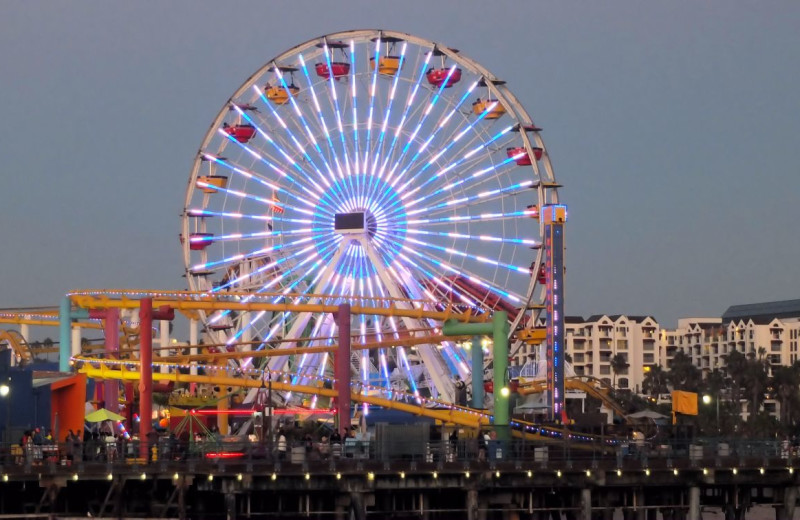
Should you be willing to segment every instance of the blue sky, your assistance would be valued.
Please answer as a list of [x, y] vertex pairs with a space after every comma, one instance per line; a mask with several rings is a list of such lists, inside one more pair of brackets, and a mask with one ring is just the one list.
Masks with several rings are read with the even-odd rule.
[[800, 174], [796, 151], [800, 137], [800, 5], [796, 2], [525, 2], [421, 1], [398, 2], [188, 2], [3, 2], [0, 12], [0, 151], [4, 160], [0, 170], [0, 266], [0, 307], [55, 305], [65, 292], [79, 288], [185, 288], [179, 242], [180, 214], [193, 158], [214, 116], [240, 84], [272, 57], [312, 37], [351, 28], [383, 28], [412, 33], [459, 49], [505, 80], [540, 127], [571, 215], [567, 230], [567, 314], [651, 314], [670, 327], [682, 316], [719, 316], [728, 305], [800, 297], [800, 241], [798, 237]]

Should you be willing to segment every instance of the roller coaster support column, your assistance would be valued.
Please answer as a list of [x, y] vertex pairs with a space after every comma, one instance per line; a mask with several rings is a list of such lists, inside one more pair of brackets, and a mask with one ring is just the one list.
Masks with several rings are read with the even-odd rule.
[[349, 303], [340, 304], [335, 315], [338, 331], [338, 349], [335, 354], [335, 366], [336, 388], [338, 394], [336, 402], [336, 416], [338, 420], [338, 427], [339, 431], [345, 428], [349, 429], [350, 425], [351, 409], [350, 391], [351, 371], [351, 308]]
[[71, 302], [70, 297], [66, 296], [61, 300], [59, 316], [60, 320], [59, 327], [59, 372], [68, 372], [70, 369], [71, 345], [71, 324], [73, 319], [84, 319], [89, 317], [88, 309], [71, 309]]
[[[468, 335], [493, 335], [493, 379], [494, 397], [493, 424], [499, 440], [506, 441], [510, 439], [509, 418], [508, 357], [508, 340], [509, 328], [507, 312], [503, 311], [494, 311], [492, 323], [459, 323], [455, 320], [448, 320], [443, 327], [443, 334], [447, 336]], [[477, 368], [478, 378], [482, 381], [482, 359]], [[473, 363], [473, 389], [476, 375], [476, 368]], [[476, 347], [474, 338], [472, 349]], [[481, 348], [479, 342], [476, 348]]]
[[[97, 319], [104, 320], [105, 352], [105, 359], [117, 359], [119, 351], [119, 337], [120, 309], [116, 308], [110, 308], [106, 309], [89, 309], [89, 319]], [[119, 408], [119, 383], [113, 380], [109, 380], [102, 383], [104, 407], [112, 412], [117, 413]]]
[[140, 418], [139, 429], [140, 449], [139, 456], [145, 460], [149, 460], [149, 444], [147, 438], [152, 429], [152, 320], [174, 320], [174, 310], [165, 305], [154, 311], [152, 298], [142, 298], [140, 302], [140, 351], [139, 414]]
[[[473, 336], [472, 341], [471, 354], [473, 371], [472, 378], [472, 407], [475, 409], [484, 409], [484, 403], [483, 358], [483, 349], [480, 336]], [[479, 367], [476, 373], [475, 367]]]

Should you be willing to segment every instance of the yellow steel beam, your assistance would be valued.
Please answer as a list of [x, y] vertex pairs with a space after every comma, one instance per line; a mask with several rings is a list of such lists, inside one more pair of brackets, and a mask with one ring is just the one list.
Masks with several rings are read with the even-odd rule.
[[[223, 295], [215, 295], [214, 299], [206, 293], [166, 291], [154, 293], [153, 307], [168, 306], [181, 312], [194, 310], [213, 311], [220, 310], [253, 311], [332, 313], [338, 311], [338, 304], [279, 303], [244, 301], [228, 301], [227, 299], [239, 296], [244, 300], [253, 295], [246, 293], [230, 293]], [[411, 300], [369, 298], [358, 298], [358, 301], [374, 301], [378, 303], [388, 303], [387, 307], [376, 307], [357, 304], [351, 304], [351, 313], [356, 314], [404, 317], [421, 319], [426, 318], [442, 321], [449, 319], [455, 319], [466, 322], [484, 322], [489, 319], [489, 315], [474, 315], [471, 310], [461, 314], [453, 305], [449, 305], [442, 311], [424, 309], [422, 305], [435, 305], [435, 303]], [[81, 308], [110, 308], [135, 309], [139, 307], [139, 300], [131, 299], [125, 295], [140, 295], [145, 293], [129, 291], [125, 292], [109, 291], [108, 294], [122, 294], [121, 299], [113, 299], [104, 294], [75, 293], [70, 296], [71, 300]], [[294, 298], [306, 300], [314, 298], [333, 299], [326, 295], [291, 295], [274, 294], [285, 300]], [[271, 296], [265, 293], [258, 296]], [[405, 308], [397, 304], [412, 307]], [[184, 296], [179, 298], [168, 296]]]
[[[490, 415], [482, 411], [448, 405], [446, 409], [430, 408], [405, 402], [351, 392], [351, 400], [355, 402], [366, 403], [434, 419], [440, 421], [470, 428], [478, 428], [491, 426]], [[263, 382], [262, 378], [252, 379], [244, 377], [188, 375], [176, 372], [170, 373], [153, 372], [153, 381], [164, 381], [183, 382], [236, 387], [262, 388]], [[84, 363], [78, 371], [96, 379], [110, 379], [126, 381], [138, 381], [141, 374], [136, 370], [129, 370], [123, 364], [110, 366], [101, 359], [83, 359]], [[271, 383], [273, 390], [328, 397], [337, 397], [338, 393], [335, 389], [319, 386], [297, 385], [276, 380]], [[515, 437], [547, 443], [563, 443], [564, 439], [538, 433], [539, 425], [522, 421], [513, 421], [522, 428], [512, 431]], [[570, 431], [566, 429], [547, 427], [548, 432], [559, 432], [563, 435], [569, 435]], [[577, 449], [591, 449], [591, 445], [570, 444]], [[600, 437], [589, 435], [583, 436], [596, 443], [600, 441]], [[527, 427], [537, 427], [537, 432], [528, 431]]]
[[[327, 346], [314, 346], [291, 348], [280, 348], [257, 351], [243, 351], [167, 356], [157, 358], [163, 362], [187, 363], [215, 359], [234, 359], [271, 357], [276, 356], [333, 352], [338, 351], [338, 345], [329, 345]], [[351, 345], [351, 350], [365, 350], [398, 346], [411, 346], [423, 344], [433, 344], [445, 341], [455, 341], [468, 340], [469, 336], [452, 336], [435, 335], [423, 337], [410, 337], [374, 342], [369, 342]], [[190, 348], [199, 346], [175, 346], [171, 348]]]

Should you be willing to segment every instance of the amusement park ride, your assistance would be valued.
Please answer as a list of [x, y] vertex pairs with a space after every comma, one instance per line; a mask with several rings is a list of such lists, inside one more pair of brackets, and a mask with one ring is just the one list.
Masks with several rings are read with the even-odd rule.
[[[0, 340], [14, 349], [20, 362], [31, 360], [23, 329], [29, 325], [60, 325], [60, 370], [75, 370], [103, 382], [106, 407], [116, 411], [121, 383], [137, 382], [142, 417], [150, 417], [152, 383], [170, 382], [188, 392], [215, 391], [222, 408], [227, 392], [241, 392], [244, 404], [255, 406], [269, 383], [271, 406], [311, 411], [335, 402], [340, 421], [350, 422], [349, 402], [359, 403], [365, 414], [371, 405], [396, 409], [470, 427], [495, 426], [499, 431], [551, 440], [572, 433], [509, 419], [507, 360], [521, 345], [545, 344], [547, 379], [520, 388], [521, 393], [546, 391], [549, 422], [566, 424], [565, 389], [578, 384], [564, 379], [564, 226], [567, 218], [541, 131], [503, 81], [457, 50], [402, 32], [364, 30], [333, 34], [305, 42], [273, 58], [242, 84], [218, 112], [201, 144], [188, 180], [180, 233], [188, 291], [76, 291], [66, 296], [59, 309], [35, 315], [24, 311], [0, 315], [0, 322], [22, 324], [23, 331], [0, 334]], [[493, 365], [494, 411], [457, 401], [456, 386], [460, 380], [482, 393], [484, 371]], [[182, 314], [191, 322], [189, 343], [176, 347], [169, 338], [167, 322]], [[80, 328], [101, 328], [106, 335], [103, 352], [80, 350]], [[479, 337], [493, 335], [493, 356], [484, 356]], [[160, 348], [152, 349], [154, 335]]]

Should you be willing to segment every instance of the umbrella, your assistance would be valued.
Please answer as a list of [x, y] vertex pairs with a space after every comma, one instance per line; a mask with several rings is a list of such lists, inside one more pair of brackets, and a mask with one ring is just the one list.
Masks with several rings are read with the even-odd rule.
[[646, 410], [627, 415], [630, 419], [642, 419], [663, 420], [668, 419], [668, 416], [659, 413], [651, 410]]
[[125, 417], [110, 411], [104, 408], [101, 408], [85, 416], [85, 421], [94, 423], [108, 420], [115, 421], [121, 421], [125, 420]]

